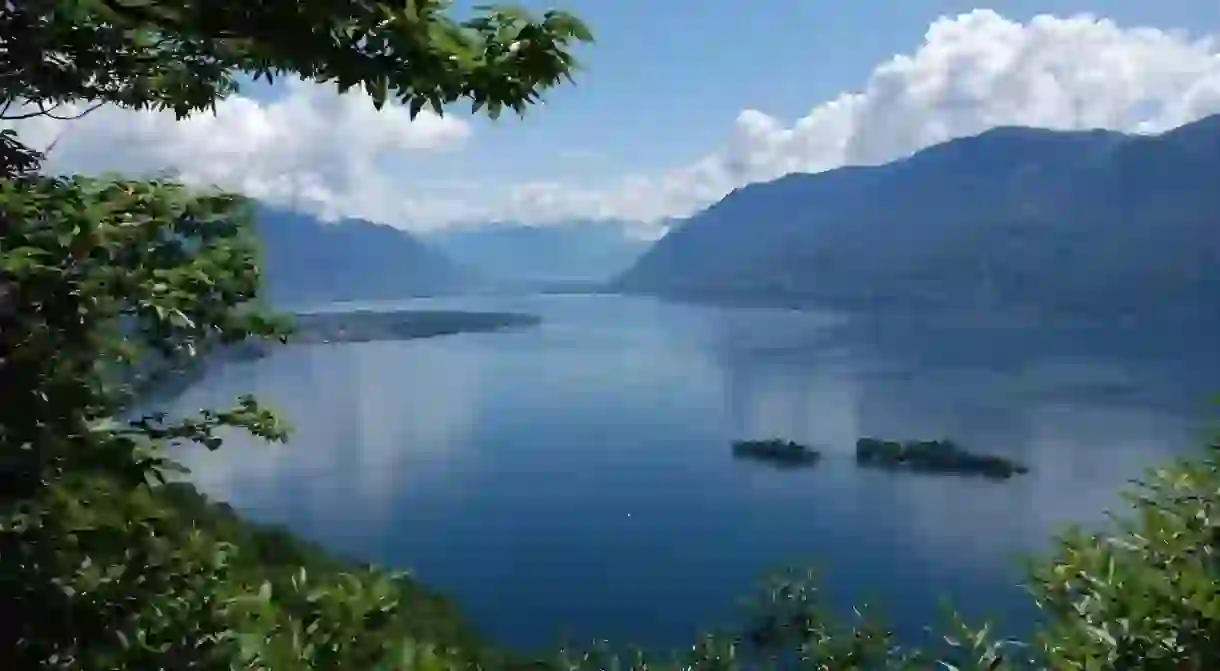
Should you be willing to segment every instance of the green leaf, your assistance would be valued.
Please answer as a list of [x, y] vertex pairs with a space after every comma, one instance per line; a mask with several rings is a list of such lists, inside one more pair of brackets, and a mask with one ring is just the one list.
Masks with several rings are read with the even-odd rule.
[[416, 96], [410, 100], [408, 108], [409, 114], [409, 118], [413, 120], [417, 117], [427, 103], [427, 99], [421, 96]]
[[372, 99], [375, 109], [380, 110], [382, 109], [386, 101], [388, 93], [388, 80], [384, 77], [378, 77], [367, 84], [367, 89], [369, 94]]

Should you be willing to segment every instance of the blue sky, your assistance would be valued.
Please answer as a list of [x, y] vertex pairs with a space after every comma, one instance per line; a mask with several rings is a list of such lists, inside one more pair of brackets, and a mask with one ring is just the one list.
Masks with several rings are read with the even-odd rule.
[[723, 140], [741, 109], [753, 108], [788, 120], [801, 116], [816, 104], [860, 87], [877, 63], [917, 47], [930, 22], [940, 16], [967, 12], [983, 5], [1009, 18], [1024, 21], [1044, 12], [1065, 16], [1089, 11], [1125, 24], [1185, 29], [1200, 35], [1220, 29], [1220, 3], [1212, 0], [1128, 0], [1037, 2], [1030, 0], [991, 1], [980, 5], [978, 0], [712, 0], [659, 2], [655, 0], [535, 0], [518, 4], [538, 11], [559, 5], [586, 20], [594, 30], [598, 42], [580, 54], [586, 68], [575, 85], [550, 93], [547, 104], [524, 119], [480, 124], [478, 147], [454, 166], [454, 177], [474, 169], [492, 179], [529, 177], [545, 179], [577, 173], [607, 179], [628, 171], [658, 170], [687, 161]]
[[[246, 88], [246, 102], [230, 101], [219, 122], [182, 125], [90, 120], [56, 150], [70, 169], [163, 167], [181, 162], [207, 180], [273, 200], [308, 201], [327, 216], [358, 215], [410, 228], [501, 218], [547, 221], [602, 217], [649, 220], [690, 213], [744, 183], [774, 178], [791, 170], [816, 171], [848, 163], [890, 160], [933, 143], [1000, 124], [1157, 131], [1220, 110], [1220, 52], [1215, 42], [1200, 41], [1220, 31], [1220, 3], [1213, 0], [1124, 0], [1086, 1], [979, 0], [704, 0], [678, 3], [651, 0], [529, 0], [518, 4], [537, 11], [558, 5], [587, 20], [598, 40], [579, 54], [585, 66], [575, 86], [557, 88], [523, 120], [507, 117], [493, 123], [455, 108], [448, 123], [400, 124], [411, 137], [397, 136], [393, 125], [329, 103], [324, 95], [282, 85]], [[912, 57], [878, 78], [878, 68], [899, 55]], [[1117, 24], [1068, 21], [1083, 12]], [[820, 106], [851, 93], [861, 94], [833, 109]], [[1054, 22], [1031, 22], [1039, 14], [1053, 14]], [[982, 6], [995, 14], [962, 16]], [[931, 36], [928, 28], [940, 19], [943, 29]], [[455, 11], [464, 12], [476, 2], [459, 2]]]
[[[1025, 21], [1042, 12], [1065, 16], [1088, 11], [1124, 24], [1186, 29], [1200, 35], [1220, 29], [1220, 3], [1213, 0], [1122, 0], [1054, 2], [1023, 0], [991, 1], [980, 5], [978, 0], [702, 0], [689, 2], [646, 0], [566, 0], [562, 6], [588, 21], [599, 42], [581, 55], [587, 67], [575, 86], [551, 93], [547, 106], [522, 122], [510, 121], [481, 130], [476, 162], [498, 177], [520, 176], [522, 170], [543, 178], [574, 170], [607, 177], [630, 170], [659, 170], [688, 160], [723, 140], [739, 112], [750, 107], [788, 120], [807, 113], [814, 105], [861, 86], [875, 66], [895, 54], [915, 50], [932, 20], [986, 6], [1011, 19]], [[561, 160], [564, 148], [595, 152], [598, 160]], [[519, 3], [537, 9], [555, 6], [559, 0]], [[516, 157], [512, 164], [497, 158], [504, 155]]]

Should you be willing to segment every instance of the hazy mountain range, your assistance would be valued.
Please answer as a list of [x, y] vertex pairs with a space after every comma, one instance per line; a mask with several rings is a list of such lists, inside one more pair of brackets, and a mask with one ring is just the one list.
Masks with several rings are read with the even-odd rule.
[[312, 216], [261, 204], [256, 210], [256, 230], [263, 247], [263, 270], [267, 294], [276, 304], [297, 306], [341, 300], [372, 300], [526, 287], [535, 288], [590, 287], [604, 284], [629, 267], [651, 243], [630, 235], [626, 225], [612, 221], [573, 222], [543, 227], [506, 223], [492, 223], [420, 235], [359, 219], [324, 222]]
[[422, 236], [423, 240], [445, 253], [457, 263], [477, 273], [489, 282], [515, 282], [608, 281], [629, 268], [649, 246], [649, 242], [630, 235], [627, 224], [614, 220], [568, 222], [556, 225], [534, 226], [509, 222], [498, 222], [478, 226], [445, 229]]
[[793, 174], [772, 182], [744, 187], [675, 227], [613, 284], [623, 291], [768, 303], [818, 302], [857, 306], [900, 305], [919, 308], [1028, 309], [1037, 311], [1098, 313], [1168, 311], [1220, 314], [1220, 115], [1156, 136], [1002, 128], [935, 146], [900, 161], [873, 167], [847, 167], [817, 174]]
[[627, 292], [767, 304], [820, 303], [855, 307], [894, 306], [977, 310], [1012, 309], [1079, 314], [1177, 311], [1220, 315], [1220, 114], [1157, 136], [1003, 128], [938, 145], [891, 164], [790, 175], [773, 182], [742, 187], [707, 209], [675, 225], [654, 245], [632, 236], [620, 221], [590, 221], [548, 226], [495, 223], [418, 235], [355, 218], [327, 224], [309, 216], [265, 206], [258, 210], [257, 230], [264, 244], [264, 272], [273, 301], [296, 304], [348, 299], [381, 299], [571, 282]]
[[407, 232], [388, 226], [357, 219], [326, 223], [308, 215], [260, 205], [256, 210], [255, 229], [263, 248], [263, 274], [267, 295], [272, 302], [283, 305], [305, 305], [341, 300], [373, 300], [458, 292], [472, 285], [473, 275], [442, 254]]

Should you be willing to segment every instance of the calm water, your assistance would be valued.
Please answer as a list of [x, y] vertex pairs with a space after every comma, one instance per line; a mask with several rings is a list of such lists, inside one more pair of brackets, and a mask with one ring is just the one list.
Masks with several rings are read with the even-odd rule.
[[[260, 520], [279, 522], [352, 556], [406, 569], [454, 597], [493, 640], [525, 648], [599, 637], [651, 646], [682, 645], [700, 629], [729, 623], [763, 571], [792, 563], [818, 565], [833, 600], [876, 602], [906, 638], [937, 618], [942, 595], [966, 611], [999, 613], [1018, 630], [1032, 615], [1020, 587], [1019, 556], [1044, 547], [1049, 533], [1068, 521], [1098, 522], [1120, 484], [1157, 460], [1192, 447], [1202, 430], [1207, 394], [1219, 387], [1217, 358], [1189, 330], [1156, 336], [1132, 329], [1033, 329], [1015, 324], [934, 324], [779, 311], [714, 309], [608, 296], [551, 296], [394, 304], [532, 311], [544, 317], [541, 327], [517, 332], [461, 335], [427, 340], [290, 348], [258, 363], [226, 366], [180, 399], [182, 409], [220, 403], [251, 390], [282, 411], [298, 432], [288, 447], [265, 447], [236, 439], [219, 453], [189, 456], [201, 487]], [[1032, 474], [1006, 483], [866, 472], [853, 466], [854, 440], [862, 434], [897, 438], [952, 437], [980, 450], [1009, 454], [1032, 466]], [[734, 438], [782, 436], [817, 445], [828, 455], [816, 470], [785, 472], [731, 459], [728, 442]]]

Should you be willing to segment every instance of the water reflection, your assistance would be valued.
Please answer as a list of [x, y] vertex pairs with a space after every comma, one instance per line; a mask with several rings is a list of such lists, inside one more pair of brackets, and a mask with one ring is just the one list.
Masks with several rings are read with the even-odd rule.
[[208, 383], [192, 389], [178, 404], [185, 408], [223, 405], [236, 394], [252, 391], [289, 421], [293, 433], [288, 445], [266, 445], [242, 435], [231, 435], [222, 450], [212, 454], [194, 449], [185, 460], [196, 481], [207, 491], [270, 520], [286, 520], [305, 527], [311, 535], [327, 537], [342, 528], [365, 535], [393, 522], [395, 497], [404, 489], [443, 492], [453, 489], [464, 459], [473, 458], [471, 433], [477, 425], [483, 387], [480, 378], [485, 361], [476, 349], [449, 348], [438, 352], [399, 343], [366, 343], [353, 346], [288, 348], [264, 360], [222, 367]]
[[[356, 556], [406, 568], [453, 595], [494, 638], [520, 646], [546, 646], [561, 632], [582, 639], [602, 636], [654, 646], [681, 644], [702, 627], [727, 622], [761, 571], [789, 561], [815, 560], [840, 604], [871, 596], [884, 603], [901, 633], [917, 636], [947, 594], [967, 610], [1007, 610], [1014, 621], [1029, 616], [1013, 557], [1042, 548], [1050, 531], [1067, 520], [1097, 521], [1120, 483], [1166, 455], [1190, 447], [1211, 353], [1188, 342], [1146, 343], [1126, 332], [1106, 341], [1106, 333], [933, 326], [776, 311], [721, 310], [611, 297], [484, 298], [478, 307], [541, 313], [544, 323], [529, 331], [283, 351], [265, 361], [225, 368], [181, 400], [198, 406], [251, 390], [280, 407], [299, 431], [293, 445], [270, 450], [241, 444], [190, 459], [202, 486], [261, 519], [277, 520]], [[951, 437], [976, 450], [1011, 455], [1034, 469], [1006, 483], [866, 471], [854, 465], [854, 442], [862, 434], [900, 439]], [[814, 445], [826, 455], [817, 469], [779, 473], [732, 460], [730, 440], [774, 436]]]

